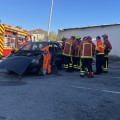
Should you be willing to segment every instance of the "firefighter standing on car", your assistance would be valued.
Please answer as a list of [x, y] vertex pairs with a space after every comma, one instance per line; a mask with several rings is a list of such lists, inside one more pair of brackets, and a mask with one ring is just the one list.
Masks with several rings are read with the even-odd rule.
[[96, 70], [95, 74], [98, 75], [102, 73], [103, 69], [102, 66], [103, 68], [104, 56], [104, 44], [101, 39], [100, 36], [97, 36], [96, 39]]
[[72, 62], [73, 52], [74, 51], [73, 48], [74, 50], [73, 45], [75, 38], [74, 36], [71, 36], [71, 38], [64, 41], [66, 42], [63, 44], [63, 53], [65, 65], [65, 68], [67, 72], [72, 72], [73, 70], [73, 60]]
[[79, 37], [80, 38], [76, 38], [76, 44], [74, 56], [73, 62], [73, 66], [75, 71], [80, 71], [80, 48], [81, 38]]
[[103, 72], [106, 73], [108, 72], [108, 67], [109, 57], [108, 59], [109, 55], [109, 54], [112, 48], [111, 44], [108, 39], [108, 35], [107, 34], [103, 34], [105, 35], [102, 35], [104, 43], [105, 50], [104, 51], [105, 55], [104, 53], [104, 61], [103, 65], [104, 69], [103, 67]]
[[86, 37], [85, 36], [82, 42], [81, 41], [80, 47], [81, 61], [82, 64], [80, 72], [80, 77], [84, 77], [85, 75], [85, 67], [89, 68], [88, 69], [88, 75], [87, 73], [88, 77], [89, 78], [93, 78], [92, 61], [93, 63], [93, 54], [95, 51], [95, 46], [92, 42], [92, 38], [89, 36]]

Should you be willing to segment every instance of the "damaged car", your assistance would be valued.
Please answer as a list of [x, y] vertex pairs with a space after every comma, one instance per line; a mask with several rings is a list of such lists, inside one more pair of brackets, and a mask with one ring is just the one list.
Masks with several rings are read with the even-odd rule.
[[22, 75], [22, 74], [30, 72], [34, 72], [38, 74], [39, 75], [45, 75], [46, 73], [47, 72], [43, 71], [43, 59], [45, 54], [47, 54], [47, 52], [46, 51], [42, 51], [41, 49], [47, 46], [49, 46], [49, 51], [51, 55], [51, 61], [50, 61], [52, 72], [56, 72], [57, 70], [57, 68], [62, 67], [63, 60], [62, 55], [62, 48], [60, 44], [56, 42], [32, 42], [26, 45], [22, 48], [16, 52], [13, 52], [7, 59], [0, 63], [0, 69], [5, 69], [9, 71], [9, 73], [12, 72], [14, 72], [18, 74], [18, 75]]

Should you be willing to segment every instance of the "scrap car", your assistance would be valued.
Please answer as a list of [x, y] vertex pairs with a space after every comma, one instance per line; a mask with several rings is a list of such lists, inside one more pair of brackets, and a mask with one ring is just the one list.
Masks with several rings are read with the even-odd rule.
[[43, 48], [47, 46], [49, 46], [49, 51], [51, 55], [51, 61], [50, 61], [52, 72], [54, 72], [61, 67], [62, 67], [63, 60], [62, 55], [62, 49], [61, 45], [57, 42], [31, 42], [27, 44], [26, 45], [16, 52], [12, 53], [7, 59], [0, 63], [0, 68], [3, 68], [9, 71], [10, 72], [14, 72], [20, 75], [21, 75], [27, 72], [34, 72], [38, 74], [39, 75], [46, 74], [46, 72], [44, 72], [42, 68], [43, 68], [43, 59], [45, 54], [47, 54], [46, 51], [42, 51]]

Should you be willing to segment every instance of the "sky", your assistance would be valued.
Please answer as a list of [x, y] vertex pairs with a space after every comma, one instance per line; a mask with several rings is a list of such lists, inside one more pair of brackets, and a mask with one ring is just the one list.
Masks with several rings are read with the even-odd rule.
[[[54, 2], [52, 18], [50, 31], [58, 32], [58, 29], [71, 28], [96, 25], [109, 24], [120, 23], [120, 0], [54, 0]], [[20, 26], [23, 28], [21, 29], [29, 30], [38, 29], [40, 28], [47, 31], [48, 27], [48, 23], [49, 17], [50, 12], [51, 0], [0, 0], [0, 19], [2, 23], [7, 24], [13, 26]]]

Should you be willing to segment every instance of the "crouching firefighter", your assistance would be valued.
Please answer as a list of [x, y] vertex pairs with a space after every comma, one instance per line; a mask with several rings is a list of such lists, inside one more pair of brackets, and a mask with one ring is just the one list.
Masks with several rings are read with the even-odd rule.
[[80, 49], [81, 59], [81, 64], [82, 64], [80, 72], [80, 77], [84, 77], [85, 75], [85, 67], [89, 68], [88, 69], [88, 75], [87, 73], [88, 77], [89, 78], [93, 78], [92, 61], [93, 63], [93, 55], [95, 51], [95, 46], [92, 41], [92, 38], [89, 36], [87, 36], [85, 40], [84, 38], [80, 45]]
[[66, 71], [68, 72], [72, 72], [73, 70], [73, 63], [72, 59], [73, 53], [73, 48], [74, 36], [71, 36], [71, 38], [66, 40], [65, 41], [63, 48], [63, 53], [62, 53], [64, 57], [64, 66]]
[[49, 51], [49, 46], [46, 46], [40, 50], [45, 52], [43, 54], [43, 59], [42, 64], [43, 62], [42, 67], [42, 72], [41, 70], [42, 74], [43, 75], [47, 74], [45, 73], [50, 74], [51, 72], [51, 63], [50, 65], [51, 59], [51, 55]]
[[111, 44], [108, 39], [108, 35], [107, 34], [103, 34], [105, 35], [102, 35], [104, 43], [104, 48], [105, 46], [104, 51], [104, 57], [103, 68], [103, 72], [106, 73], [108, 72], [108, 66], [109, 58], [109, 54], [112, 48]]

